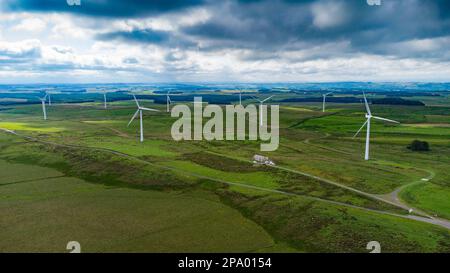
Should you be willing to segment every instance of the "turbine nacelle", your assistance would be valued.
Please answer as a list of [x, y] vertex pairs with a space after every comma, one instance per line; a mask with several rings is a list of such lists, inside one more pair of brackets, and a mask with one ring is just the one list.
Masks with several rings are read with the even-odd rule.
[[41, 98], [42, 97], [36, 97], [42, 102], [46, 102], [46, 100], [48, 96], [48, 94], [45, 95], [45, 96]]
[[269, 100], [275, 96], [271, 96], [263, 100], [257, 99], [260, 103], [261, 106], [264, 102], [265, 102]]

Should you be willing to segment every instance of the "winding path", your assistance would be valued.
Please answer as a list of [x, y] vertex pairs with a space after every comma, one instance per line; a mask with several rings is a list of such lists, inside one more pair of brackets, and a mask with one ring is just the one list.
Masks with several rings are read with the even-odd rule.
[[[135, 160], [144, 164], [163, 169], [177, 172], [194, 177], [208, 180], [224, 184], [238, 186], [268, 192], [291, 196], [297, 196], [308, 199], [357, 209], [376, 213], [398, 217], [432, 224], [440, 226], [450, 230], [450, 221], [424, 216], [408, 215], [404, 215], [378, 210], [366, 208], [335, 201], [304, 195], [278, 190], [255, 186], [236, 182], [232, 182], [221, 179], [206, 176], [173, 167], [159, 165], [128, 154], [109, 149], [103, 148], [90, 147], [78, 145], [62, 144], [44, 140], [21, 134], [11, 130], [0, 128], [1, 131], [26, 139], [30, 141], [55, 146], [71, 148], [82, 149], [107, 152], [116, 155]], [[294, 170], [278, 166], [272, 166], [275, 168], [295, 173], [302, 175], [349, 190], [374, 199], [399, 207], [398, 205], [393, 202], [388, 201], [375, 195], [363, 192], [353, 188], [322, 178], [309, 174]]]
[[[380, 195], [376, 195], [379, 197], [399, 205], [399, 206], [403, 205], [406, 206], [407, 204], [399, 198], [399, 195], [401, 191], [410, 186], [419, 184], [426, 183], [433, 179], [435, 175], [435, 173], [431, 171], [423, 169], [420, 169], [422, 171], [428, 172], [429, 176], [426, 177], [421, 179], [421, 180], [406, 184], [396, 189], [392, 192], [387, 194]], [[419, 209], [412, 207], [410, 208], [414, 210], [414, 211], [421, 214], [433, 219], [433, 217]], [[420, 170], [418, 169], [414, 168], [417, 170]]]
[[[414, 185], [428, 182], [435, 177], [435, 173], [430, 170], [422, 169], [411, 167], [413, 169], [424, 172], [430, 174], [426, 177], [422, 178], [418, 181], [416, 181], [403, 185], [396, 189], [392, 192], [387, 194], [375, 194], [365, 193], [359, 190], [359, 192], [376, 199], [381, 201], [386, 202], [409, 211], [410, 210], [419, 215], [432, 219], [434, 219], [434, 217], [425, 212], [421, 210], [411, 206], [399, 198], [399, 195], [401, 191], [410, 186]], [[314, 144], [310, 143], [311, 139], [305, 139], [304, 143], [317, 148], [328, 150], [348, 155], [351, 155], [351, 153]], [[325, 133], [325, 136], [316, 139], [323, 139], [329, 137], [330, 135], [329, 133]], [[441, 219], [444, 222], [449, 220]], [[334, 183], [337, 185], [341, 185], [340, 183]], [[345, 188], [353, 189], [349, 187]], [[285, 147], [292, 148], [287, 146]]]

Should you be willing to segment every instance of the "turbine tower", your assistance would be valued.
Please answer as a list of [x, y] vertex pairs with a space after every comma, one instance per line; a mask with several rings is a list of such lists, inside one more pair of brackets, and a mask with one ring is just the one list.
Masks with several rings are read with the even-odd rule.
[[239, 88], [239, 105], [242, 106], [242, 90], [243, 89]]
[[48, 105], [51, 106], [52, 105], [51, 101], [51, 97], [50, 93], [46, 92], [46, 94], [48, 97]]
[[106, 93], [104, 90], [103, 94], [104, 100], [104, 109], [107, 109], [107, 102]]
[[269, 100], [273, 97], [275, 96], [271, 96], [263, 100], [256, 99], [260, 102], [259, 110], [260, 114], [260, 126], [263, 126], [263, 115], [262, 113], [264, 101], [265, 102]]
[[[242, 106], [242, 88], [238, 87], [235, 88], [239, 91], [239, 105]], [[234, 101], [231, 101], [230, 104], [234, 105]], [[235, 92], [234, 94], [236, 94]]]
[[167, 108], [167, 112], [170, 112], [170, 104], [172, 103], [169, 95], [170, 91], [168, 91], [166, 95], [166, 102]]
[[47, 120], [46, 105], [46, 99], [48, 95], [47, 93], [43, 98], [38, 97], [41, 102], [42, 106], [43, 116], [44, 120]]
[[354, 138], [360, 133], [363, 128], [367, 125], [366, 139], [365, 154], [365, 159], [366, 161], [370, 159], [370, 138], [371, 120], [372, 118], [378, 120], [390, 122], [399, 124], [399, 122], [397, 121], [379, 117], [377, 116], [372, 116], [372, 114], [366, 98], [365, 93], [363, 93], [366, 110], [367, 112], [365, 116], [366, 117], [366, 121], [353, 137]]
[[326, 97], [331, 94], [335, 92], [328, 92], [330, 93], [323, 94], [323, 112], [327, 111], [326, 110]]
[[148, 108], [140, 106], [139, 102], [138, 101], [135, 96], [134, 94], [133, 97], [135, 101], [137, 106], [137, 110], [132, 117], [127, 126], [129, 126], [139, 113], [140, 119], [140, 142], [142, 142], [144, 141], [143, 128], [143, 111], [152, 111], [159, 112], [159, 110]]

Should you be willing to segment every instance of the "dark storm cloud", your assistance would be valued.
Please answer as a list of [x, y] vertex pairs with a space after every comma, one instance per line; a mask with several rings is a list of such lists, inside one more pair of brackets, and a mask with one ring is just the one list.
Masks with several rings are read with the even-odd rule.
[[116, 40], [133, 43], [144, 44], [152, 44], [174, 48], [191, 48], [196, 46], [196, 43], [190, 40], [185, 37], [180, 37], [173, 33], [168, 31], [161, 31], [148, 28], [144, 29], [135, 29], [128, 31], [119, 31], [109, 32], [103, 33], [96, 35], [96, 38], [103, 41], [107, 41]]
[[[78, 7], [67, 5], [65, 0], [3, 0], [3, 6], [12, 11], [42, 11], [71, 12], [93, 16], [114, 18], [139, 17], [158, 15], [165, 12], [184, 11], [190, 7], [204, 7], [211, 16], [207, 21], [185, 27], [172, 32], [157, 31], [150, 29], [136, 29], [129, 31], [115, 31], [98, 34], [96, 38], [102, 40], [118, 40], [128, 42], [159, 45], [169, 47], [192, 48], [199, 44], [199, 50], [210, 51], [222, 49], [250, 49], [251, 53], [244, 54], [241, 58], [249, 60], [278, 58], [280, 52], [284, 52], [314, 49], [310, 56], [301, 57], [298, 61], [303, 59], [341, 57], [357, 53], [365, 53], [413, 58], [450, 58], [449, 47], [445, 40], [439, 39], [450, 35], [450, 0], [382, 0], [382, 6], [369, 6], [365, 0], [185, 0], [155, 0], [151, 1], [135, 0], [106, 0], [102, 1], [82, 0], [82, 5]], [[425, 43], [414, 43], [415, 40], [431, 39]], [[333, 49], [332, 43], [339, 45]]]
[[[210, 8], [213, 15], [207, 22], [182, 29], [186, 34], [209, 40], [211, 48], [247, 48], [262, 51], [267, 51], [304, 49], [327, 43], [348, 41], [352, 52], [362, 52], [388, 55], [392, 53], [404, 55], [413, 54], [421, 48], [407, 48], [393, 52], [389, 51], [393, 44], [418, 39], [431, 39], [450, 35], [450, 0], [382, 0], [382, 5], [378, 7], [368, 5], [365, 0], [330, 0], [302, 1], [274, 0], [270, 1], [258, 0], [242, 0], [240, 1], [226, 1]], [[417, 52], [418, 57], [428, 56], [427, 52]], [[449, 51], [448, 46], [437, 50]], [[430, 52], [430, 56], [440, 55], [436, 52]]]
[[91, 16], [112, 17], [136, 17], [157, 14], [165, 12], [176, 11], [181, 9], [200, 5], [205, 1], [201, 0], [100, 0], [81, 0], [81, 6], [72, 6], [68, 5], [66, 0], [2, 0], [2, 5], [5, 10], [12, 11], [27, 11], [50, 12], [66, 12], [82, 14]]
[[159, 44], [166, 43], [169, 39], [170, 33], [163, 31], [157, 31], [149, 29], [136, 29], [129, 31], [122, 31], [110, 32], [97, 35], [97, 38], [101, 40], [123, 40], [142, 43]]

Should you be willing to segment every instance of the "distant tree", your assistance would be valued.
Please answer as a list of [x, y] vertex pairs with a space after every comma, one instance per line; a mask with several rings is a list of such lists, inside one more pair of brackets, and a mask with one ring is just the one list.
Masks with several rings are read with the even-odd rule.
[[425, 141], [414, 140], [407, 148], [413, 151], [428, 151], [430, 150], [429, 145], [429, 143]]
[[395, 98], [387, 97], [389, 98], [373, 99], [371, 100], [373, 105], [374, 104], [394, 105], [419, 106], [423, 106], [425, 105], [423, 102], [415, 100], [407, 100], [400, 98]]

